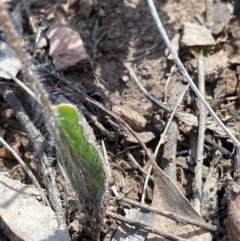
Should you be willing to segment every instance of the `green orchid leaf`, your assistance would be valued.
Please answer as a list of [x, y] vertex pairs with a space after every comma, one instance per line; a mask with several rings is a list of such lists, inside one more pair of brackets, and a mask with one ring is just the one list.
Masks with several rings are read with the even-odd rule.
[[80, 201], [89, 201], [97, 206], [97, 208], [101, 208], [102, 202], [104, 197], [106, 178], [105, 176], [103, 160], [100, 150], [90, 136], [86, 126], [86, 121], [80, 112], [75, 106], [68, 104], [61, 104], [53, 107], [54, 112], [60, 129], [59, 150], [60, 154], [62, 157], [64, 167], [73, 187], [78, 195]]

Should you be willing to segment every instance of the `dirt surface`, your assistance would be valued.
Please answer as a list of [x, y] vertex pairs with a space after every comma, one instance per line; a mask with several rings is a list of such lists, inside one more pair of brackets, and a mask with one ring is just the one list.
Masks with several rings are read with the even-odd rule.
[[[146, 1], [134, 0], [129, 1], [109, 0], [84, 0], [67, 5], [66, 1], [33, 1], [15, 2], [8, 0], [6, 6], [18, 25], [17, 29], [22, 36], [25, 49], [34, 59], [39, 67], [39, 76], [48, 93], [49, 98], [54, 103], [59, 102], [59, 98], [64, 96], [74, 104], [84, 106], [83, 113], [93, 129], [99, 143], [104, 140], [110, 164], [111, 181], [109, 186], [113, 187], [119, 194], [136, 201], [141, 201], [145, 176], [129, 156], [132, 155], [146, 173], [149, 166], [149, 159], [136, 139], [119, 123], [97, 108], [87, 103], [81, 103], [79, 94], [56, 78], [56, 74], [65, 78], [68, 82], [123, 118], [139, 135], [142, 140], [153, 153], [170, 117], [170, 113], [145, 97], [130, 77], [129, 68], [133, 68], [140, 81], [147, 91], [171, 110], [175, 108], [179, 98], [186, 86], [186, 82], [176, 68], [153, 21]], [[197, 85], [199, 81], [198, 74], [198, 58], [201, 52], [204, 54], [205, 98], [214, 111], [235, 136], [239, 138], [239, 73], [240, 25], [231, 3], [226, 1], [167, 0], [154, 2], [166, 31], [186, 69]], [[229, 231], [239, 232], [239, 227], [229, 210], [239, 211], [239, 207], [231, 206], [227, 200], [233, 198], [224, 190], [230, 177], [235, 178], [239, 170], [235, 145], [223, 131], [217, 127], [212, 117], [206, 114], [205, 142], [203, 148], [202, 186], [203, 190], [200, 213], [206, 222], [220, 226]], [[196, 194], [194, 169], [196, 165], [196, 156], [198, 133], [199, 102], [192, 90], [188, 89], [178, 109], [178, 115], [174, 119], [156, 158], [157, 163], [167, 173], [190, 202], [194, 204]], [[80, 33], [87, 55], [87, 67], [68, 70], [60, 72], [56, 70], [53, 58], [49, 55], [49, 39], [45, 38], [47, 29], [55, 23], [64, 25]], [[24, 160], [44, 187], [43, 177], [39, 176], [39, 165], [29, 140], [8, 104], [0, 97], [1, 135], [17, 152]], [[6, 150], [4, 146], [0, 148], [0, 170], [9, 172], [13, 178], [31, 184], [30, 180], [16, 160]], [[215, 43], [210, 45], [191, 45], [194, 41], [194, 34], [188, 36], [184, 28], [186, 22], [207, 28]], [[72, 240], [88, 240], [78, 221], [80, 217], [69, 203], [67, 223]], [[112, 218], [106, 217], [103, 222], [100, 240], [110, 240], [120, 223]], [[124, 214], [124, 209], [131, 209], [129, 204], [121, 205], [113, 201], [112, 188], [109, 192], [109, 209], [119, 214]], [[235, 234], [223, 234], [219, 232], [212, 232], [213, 240], [237, 240]], [[146, 192], [145, 202], [150, 205], [154, 196], [153, 182], [150, 182]], [[0, 87], [4, 85], [13, 89], [20, 100], [19, 88], [9, 80], [2, 79]], [[57, 172], [57, 183], [62, 199], [64, 199], [63, 177]], [[29, 114], [40, 129], [38, 111], [32, 112], [29, 107]], [[41, 48], [35, 37], [42, 28], [42, 40], [48, 43]], [[6, 34], [1, 30], [1, 40], [7, 41]], [[69, 192], [69, 199], [74, 199], [74, 194]], [[183, 35], [190, 39], [183, 43]], [[20, 79], [25, 77], [20, 71], [18, 75]]]

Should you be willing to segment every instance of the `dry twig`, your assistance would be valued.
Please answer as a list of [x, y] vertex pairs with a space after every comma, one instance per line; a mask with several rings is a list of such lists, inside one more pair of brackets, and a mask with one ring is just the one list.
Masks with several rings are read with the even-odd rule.
[[[196, 157], [195, 178], [194, 199], [194, 204], [193, 204], [197, 212], [200, 212], [201, 205], [202, 191], [202, 172], [203, 158], [204, 144], [204, 140], [206, 121], [206, 113], [205, 108], [202, 102], [199, 102], [199, 122], [198, 131], [197, 152]], [[204, 68], [203, 57], [201, 53], [198, 57], [198, 84], [200, 93], [204, 96], [205, 94], [205, 87]]]
[[0, 138], [0, 142], [7, 148], [20, 164], [28, 175], [32, 181], [33, 183], [39, 191], [40, 194], [44, 203], [48, 206], [50, 206], [50, 204], [48, 200], [39, 183], [36, 178], [32, 172], [25, 163], [20, 157], [8, 143], [1, 137]]
[[49, 199], [52, 206], [56, 213], [60, 227], [65, 227], [66, 225], [65, 219], [65, 215], [62, 209], [61, 201], [59, 198], [59, 193], [56, 185], [54, 172], [51, 168], [47, 157], [44, 152], [44, 149], [46, 142], [44, 138], [41, 133], [37, 130], [26, 114], [24, 110], [11, 90], [7, 90], [3, 85], [1, 88], [1, 93], [6, 101], [13, 110], [17, 119], [18, 119], [21, 125], [22, 125], [33, 145], [33, 147], [38, 158], [42, 173], [45, 178], [46, 185], [49, 195]]

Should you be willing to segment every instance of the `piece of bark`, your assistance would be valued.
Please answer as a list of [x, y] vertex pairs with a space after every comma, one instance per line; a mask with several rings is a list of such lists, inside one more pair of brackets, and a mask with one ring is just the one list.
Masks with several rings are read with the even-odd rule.
[[209, 169], [209, 172], [206, 178], [205, 182], [203, 186], [201, 202], [201, 214], [207, 221], [209, 218], [210, 216], [210, 219], [212, 214], [218, 213], [218, 186], [219, 174], [217, 168], [212, 165], [211, 165]]
[[0, 202], [0, 228], [11, 241], [41, 241], [45, 240], [50, 241], [70, 241], [70, 237], [67, 230], [62, 229], [58, 229], [58, 224], [57, 219], [55, 214], [50, 207], [45, 206], [38, 201], [38, 197], [41, 197], [37, 189], [31, 186], [23, 184], [18, 181], [8, 178], [2, 173], [0, 173], [0, 191], [1, 195]]
[[[177, 144], [177, 140], [179, 133], [178, 124], [176, 119], [173, 119], [167, 131], [166, 136], [166, 142], [164, 145], [163, 155], [162, 160], [161, 166], [163, 170], [175, 184], [176, 180], [176, 164]], [[169, 93], [168, 93], [170, 97], [168, 102], [169, 106], [174, 106], [178, 101], [184, 90], [185, 86], [183, 83], [174, 81], [170, 87], [169, 89]]]

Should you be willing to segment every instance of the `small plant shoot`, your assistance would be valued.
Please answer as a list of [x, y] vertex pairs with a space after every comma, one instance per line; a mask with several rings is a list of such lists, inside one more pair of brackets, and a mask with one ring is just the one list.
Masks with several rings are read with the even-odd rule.
[[88, 201], [95, 205], [97, 209], [101, 208], [104, 195], [106, 178], [105, 176], [103, 160], [100, 150], [86, 131], [86, 122], [83, 116], [77, 108], [70, 104], [61, 104], [53, 107], [54, 112], [60, 129], [59, 138], [58, 142], [60, 142], [59, 148], [59, 152], [62, 157], [64, 167], [71, 182], [78, 196], [80, 201], [84, 202]]

